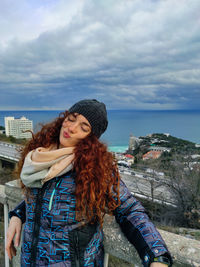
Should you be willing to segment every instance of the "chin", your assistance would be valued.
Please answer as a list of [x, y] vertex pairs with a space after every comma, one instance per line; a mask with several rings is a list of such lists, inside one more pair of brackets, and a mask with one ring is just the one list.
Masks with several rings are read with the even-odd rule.
[[63, 147], [68, 147], [76, 145], [75, 144], [69, 140], [67, 139], [65, 139], [61, 137], [60, 140], [60, 146]]
[[63, 139], [65, 138], [61, 137], [60, 138], [59, 142], [61, 147], [64, 147], [69, 146], [68, 143], [69, 142], [65, 142], [67, 141]]
[[60, 144], [63, 148], [64, 147], [70, 146], [70, 143], [69, 143], [65, 141], [63, 141], [61, 139]]

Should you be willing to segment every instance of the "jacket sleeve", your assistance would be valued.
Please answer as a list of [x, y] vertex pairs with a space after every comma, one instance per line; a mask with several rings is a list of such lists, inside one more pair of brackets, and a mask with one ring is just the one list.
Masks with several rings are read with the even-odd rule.
[[135, 198], [133, 196], [129, 191], [127, 187], [121, 179], [120, 184], [120, 199], [121, 203], [119, 207], [117, 207], [114, 213], [116, 220], [120, 226], [122, 231], [130, 242], [134, 245], [142, 261], [143, 267], [148, 267], [155, 257], [163, 255], [167, 257], [171, 262], [170, 266], [172, 266], [172, 259], [170, 254], [164, 241], [154, 225], [149, 219], [146, 213], [144, 208], [139, 201]]
[[9, 218], [12, 218], [10, 217], [15, 216], [21, 219], [21, 220], [23, 224], [26, 220], [26, 204], [24, 199], [23, 201], [18, 204], [14, 209], [9, 212]]

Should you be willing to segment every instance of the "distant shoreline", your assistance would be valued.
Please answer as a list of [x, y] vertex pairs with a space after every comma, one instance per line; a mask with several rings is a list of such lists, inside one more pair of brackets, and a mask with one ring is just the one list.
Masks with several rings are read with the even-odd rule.
[[[145, 136], [152, 133], [168, 133], [173, 136], [183, 139], [191, 141], [195, 143], [200, 143], [200, 110], [153, 110], [149, 111], [145, 110], [108, 110], [108, 118], [109, 124], [106, 132], [102, 135], [101, 140], [111, 147], [125, 146], [129, 144], [130, 133], [137, 137], [141, 136]], [[40, 129], [38, 123], [46, 123], [52, 121], [56, 117], [57, 117], [61, 110], [56, 110], [12, 111], [7, 110], [5, 111], [0, 111], [0, 125], [4, 126], [4, 116], [10, 116], [19, 117], [23, 115], [30, 120], [33, 120], [34, 126], [34, 130]]]
[[128, 150], [128, 145], [126, 146], [108, 146], [108, 150], [112, 152], [116, 152], [121, 153], [127, 152], [125, 151]]

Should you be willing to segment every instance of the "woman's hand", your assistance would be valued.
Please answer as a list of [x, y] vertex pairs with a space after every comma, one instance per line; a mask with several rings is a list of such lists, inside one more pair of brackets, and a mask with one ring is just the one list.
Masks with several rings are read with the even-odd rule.
[[[15, 216], [13, 216], [10, 221], [9, 226], [7, 231], [6, 248], [7, 253], [10, 260], [14, 257], [12, 256], [16, 256], [16, 248], [14, 247], [18, 247], [20, 242], [21, 234], [22, 224], [21, 219]], [[15, 242], [13, 242], [13, 240], [15, 237]]]
[[167, 267], [168, 265], [163, 263], [155, 262], [154, 262], [150, 264], [150, 267]]

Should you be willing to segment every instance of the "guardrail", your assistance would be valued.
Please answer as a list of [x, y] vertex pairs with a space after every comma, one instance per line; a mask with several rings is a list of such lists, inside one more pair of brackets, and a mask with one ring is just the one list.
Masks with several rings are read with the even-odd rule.
[[19, 160], [18, 158], [11, 157], [4, 154], [1, 154], [0, 152], [0, 158], [5, 159], [9, 159], [7, 160], [13, 161], [17, 163]]
[[19, 145], [11, 144], [4, 142], [0, 142], [0, 168], [2, 168], [2, 161], [10, 162], [16, 164], [19, 160], [20, 156], [19, 152], [15, 149], [19, 147]]

